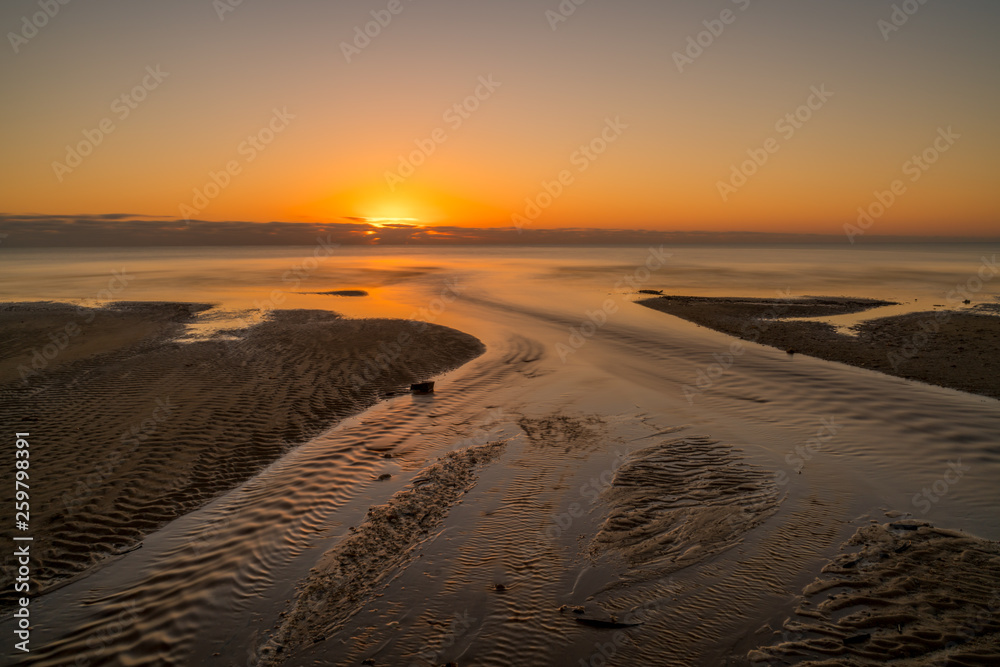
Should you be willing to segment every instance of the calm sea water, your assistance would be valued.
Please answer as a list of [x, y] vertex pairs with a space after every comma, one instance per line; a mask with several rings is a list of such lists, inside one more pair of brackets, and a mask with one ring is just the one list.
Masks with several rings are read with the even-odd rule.
[[[589, 290], [634, 291], [634, 286], [687, 295], [775, 296], [779, 291], [797, 295], [873, 297], [921, 304], [946, 304], [949, 293], [962, 287], [974, 303], [995, 301], [1000, 292], [1000, 276], [982, 282], [977, 275], [984, 261], [995, 257], [1000, 245], [796, 246], [680, 246], [655, 249], [670, 256], [666, 263], [648, 275], [641, 269], [652, 249], [644, 247], [556, 247], [534, 248], [482, 247], [440, 248], [412, 247], [331, 247], [321, 244], [311, 247], [233, 247], [86, 249], [0, 249], [0, 300], [59, 300], [102, 303], [110, 300], [204, 301], [232, 308], [314, 307], [347, 310], [352, 313], [405, 316], [406, 306], [397, 307], [401, 283], [433, 283], [439, 277], [481, 279], [519, 290], [546, 290], [558, 284]], [[364, 288], [372, 294], [362, 307], [301, 292]], [[618, 282], [630, 276], [633, 282]]]

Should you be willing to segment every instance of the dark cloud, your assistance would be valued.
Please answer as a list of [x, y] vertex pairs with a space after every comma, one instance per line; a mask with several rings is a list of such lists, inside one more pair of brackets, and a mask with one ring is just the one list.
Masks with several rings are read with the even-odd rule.
[[[747, 232], [661, 231], [578, 228], [560, 229], [475, 228], [451, 226], [417, 226], [405, 223], [372, 224], [360, 218], [342, 218], [340, 222], [226, 222], [173, 220], [160, 217], [119, 214], [63, 216], [0, 214], [0, 247], [85, 247], [311, 245], [319, 239], [344, 245], [579, 245], [791, 243], [846, 242], [843, 235], [776, 234]], [[933, 240], [928, 237], [865, 237], [866, 243], [920, 241]], [[934, 237], [934, 241], [998, 241], [993, 239], [952, 238]]]

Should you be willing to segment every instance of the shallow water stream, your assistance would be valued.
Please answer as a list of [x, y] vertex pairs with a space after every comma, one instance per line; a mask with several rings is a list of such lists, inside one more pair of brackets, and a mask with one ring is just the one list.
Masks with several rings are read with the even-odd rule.
[[[302, 652], [291, 664], [357, 664], [372, 656], [377, 664], [596, 665], [595, 655], [613, 664], [738, 664], [749, 648], [779, 627], [802, 588], [857, 527], [897, 512], [1000, 540], [1000, 402], [750, 344], [741, 355], [730, 354], [731, 338], [632, 303], [635, 286], [683, 294], [769, 296], [788, 287], [796, 294], [863, 296], [930, 303], [976, 269], [981, 249], [967, 248], [937, 255], [900, 250], [890, 257], [854, 252], [854, 262], [828, 250], [768, 250], [766, 267], [735, 250], [672, 249], [673, 256], [649, 272], [649, 248], [425, 253], [351, 251], [322, 263], [278, 307], [326, 308], [354, 317], [420, 317], [476, 335], [487, 345], [486, 355], [440, 378], [435, 395], [394, 397], [305, 443], [250, 481], [144, 539], [142, 548], [34, 601], [33, 665], [248, 665], [313, 563], [362, 521], [368, 506], [385, 501], [435, 458], [452, 449], [506, 438], [509, 445], [411, 562], [337, 632]], [[659, 442], [690, 437], [734, 447], [746, 462], [778, 475], [779, 508], [733, 547], [663, 577], [618, 586], [626, 570], [612, 559], [590, 557], [591, 540], [608, 507], [596, 498], [624, 456]], [[77, 256], [64, 271], [95, 276], [122, 263], [136, 278], [126, 298], [216, 302], [234, 314], [263, 301], [297, 255], [258, 250], [217, 262], [192, 251], [182, 258], [150, 255]], [[557, 609], [565, 603], [622, 612], [643, 605], [644, 625], [619, 634], [583, 626]], [[87, 286], [72, 288], [48, 278], [11, 298], [86, 299]], [[960, 460], [964, 474], [932, 503], [922, 494]], [[309, 290], [366, 289], [365, 299], [296, 294]], [[812, 452], [802, 447], [820, 433], [828, 434]], [[687, 448], [684, 456], [697, 466], [699, 449]]]

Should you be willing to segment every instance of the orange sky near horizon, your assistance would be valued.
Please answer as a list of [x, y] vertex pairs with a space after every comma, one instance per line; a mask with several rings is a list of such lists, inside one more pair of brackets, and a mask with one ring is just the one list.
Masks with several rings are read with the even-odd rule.
[[[10, 34], [0, 69], [8, 94], [0, 118], [10, 131], [0, 163], [0, 213], [65, 215], [118, 213], [222, 221], [336, 221], [347, 217], [412, 218], [425, 225], [570, 227], [836, 234], [859, 217], [859, 208], [872, 213], [871, 234], [996, 236], [1000, 211], [996, 174], [999, 47], [992, 34], [1000, 8], [980, 0], [954, 5], [927, 2], [895, 27], [891, 3], [763, 3], [756, 0], [584, 3], [569, 16], [558, 15], [559, 3], [379, 0], [336, 4], [295, 0], [277, 6], [245, 2], [220, 15], [210, 2], [187, 0], [162, 6], [114, 0], [65, 5], [32, 35], [23, 20], [38, 11], [37, 3], [18, 0], [0, 8], [0, 23]], [[366, 43], [356, 36], [367, 27], [375, 36]]]

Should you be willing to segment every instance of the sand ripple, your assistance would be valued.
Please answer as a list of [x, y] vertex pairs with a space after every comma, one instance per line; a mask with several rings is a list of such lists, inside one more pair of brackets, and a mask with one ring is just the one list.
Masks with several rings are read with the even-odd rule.
[[749, 656], [753, 664], [796, 665], [880, 665], [889, 662], [900, 665], [975, 665], [1000, 664], [1000, 544], [937, 528], [920, 521], [910, 520], [863, 527], [844, 545], [850, 552], [840, 555], [823, 569], [823, 575], [806, 588], [796, 616], [785, 624], [784, 641], [774, 646], [754, 651]]
[[363, 523], [353, 530], [352, 534], [324, 556], [306, 580], [295, 605], [262, 653], [262, 664], [277, 664], [300, 645], [318, 643], [333, 635], [375, 594], [376, 590], [415, 557], [420, 546], [441, 523], [452, 505], [475, 484], [478, 469], [496, 459], [505, 446], [501, 441], [451, 452], [431, 465], [414, 478], [409, 486], [393, 496], [387, 503], [370, 508]]
[[[41, 589], [135, 545], [147, 533], [246, 480], [294, 446], [315, 435], [335, 421], [372, 405], [387, 392], [459, 364], [483, 352], [481, 344], [471, 336], [443, 327], [392, 320], [346, 320], [321, 311], [282, 311], [230, 341], [206, 340], [182, 345], [171, 340], [194, 309], [176, 304], [139, 304], [101, 313], [94, 332], [103, 349], [45, 369], [21, 382], [10, 368], [0, 389], [0, 422], [11, 424], [29, 422], [33, 441], [32, 476], [44, 481], [33, 495], [33, 535], [46, 549], [32, 568]], [[3, 321], [18, 320], [22, 329], [41, 311], [46, 320], [79, 317], [75, 308], [53, 305], [41, 310], [7, 307]], [[6, 595], [13, 570], [5, 567], [0, 582]], [[139, 338], [120, 330], [141, 323]], [[81, 340], [88, 343], [88, 329], [84, 325]], [[8, 359], [8, 366], [17, 369], [18, 359]], [[392, 348], [403, 335], [408, 343]]]
[[612, 510], [595, 538], [592, 553], [599, 555], [610, 553], [622, 556], [631, 567], [623, 577], [630, 581], [661, 576], [688, 566], [734, 545], [746, 531], [760, 524], [777, 509], [778, 490], [770, 473], [742, 462], [733, 450], [707, 438], [688, 437], [662, 443], [634, 453], [616, 472], [612, 485], [604, 494]]

